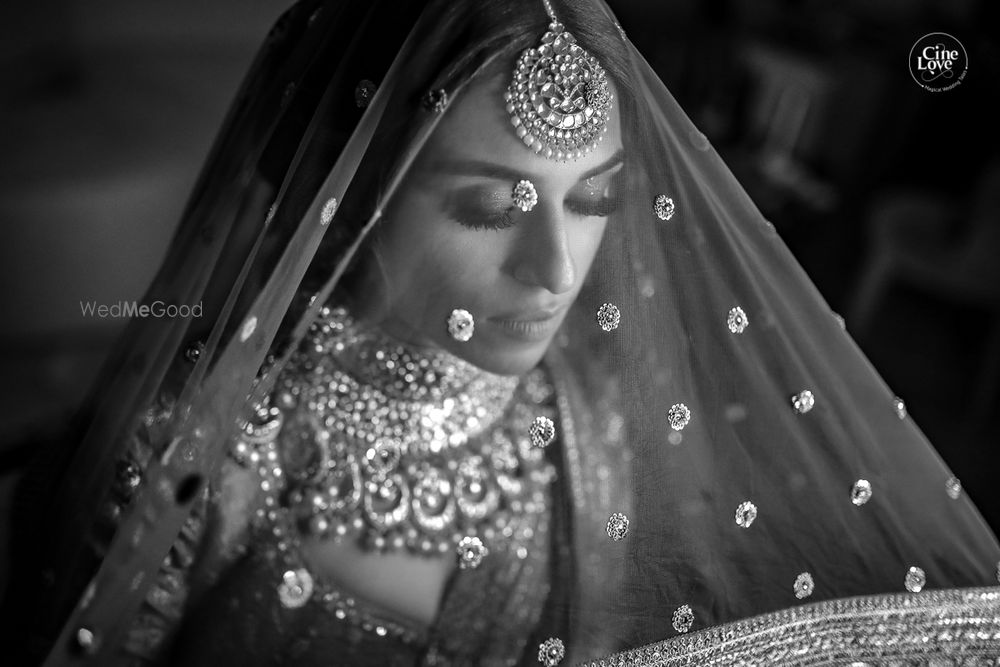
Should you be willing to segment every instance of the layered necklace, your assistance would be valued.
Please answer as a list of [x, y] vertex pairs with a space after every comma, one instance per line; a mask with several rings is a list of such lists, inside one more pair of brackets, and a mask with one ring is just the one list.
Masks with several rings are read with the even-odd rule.
[[335, 539], [355, 539], [366, 549], [381, 551], [403, 550], [428, 555], [457, 551], [460, 563], [473, 562], [487, 550], [516, 548], [514, 527], [527, 514], [538, 514], [546, 510], [547, 488], [555, 473], [542, 450], [555, 439], [553, 389], [540, 369], [520, 378], [490, 374], [442, 350], [413, 350], [352, 318], [344, 308], [324, 308], [282, 374], [270, 399], [246, 425], [233, 450], [236, 459], [259, 470], [266, 506], [262, 515], [272, 526], [280, 551], [292, 551], [303, 535]]

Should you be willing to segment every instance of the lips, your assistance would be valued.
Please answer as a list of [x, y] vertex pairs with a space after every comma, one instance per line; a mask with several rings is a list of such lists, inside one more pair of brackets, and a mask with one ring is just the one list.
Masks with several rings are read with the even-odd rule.
[[553, 334], [559, 321], [559, 317], [565, 309], [565, 304], [560, 306], [539, 308], [504, 314], [489, 318], [491, 322], [501, 327], [509, 336], [522, 341], [538, 342], [546, 340]]
[[562, 312], [566, 305], [557, 305], [555, 306], [545, 307], [534, 309], [502, 314], [489, 318], [494, 321], [503, 322], [522, 322], [526, 323], [539, 322], [543, 322], [552, 319]]

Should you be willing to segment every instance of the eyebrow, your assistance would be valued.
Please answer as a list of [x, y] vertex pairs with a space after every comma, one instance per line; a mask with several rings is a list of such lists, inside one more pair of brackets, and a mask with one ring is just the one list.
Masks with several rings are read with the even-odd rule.
[[[537, 178], [533, 175], [502, 165], [490, 162], [477, 160], [463, 160], [442, 160], [433, 164], [434, 172], [461, 175], [481, 176], [495, 179], [516, 181], [525, 178]], [[582, 174], [578, 180], [582, 181], [603, 173], [615, 167], [624, 162], [624, 149], [620, 149], [607, 160]]]

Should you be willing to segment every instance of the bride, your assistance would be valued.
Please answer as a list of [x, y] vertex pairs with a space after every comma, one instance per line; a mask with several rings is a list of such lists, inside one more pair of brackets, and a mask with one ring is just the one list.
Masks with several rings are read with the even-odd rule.
[[202, 320], [133, 321], [91, 394], [75, 450], [46, 452], [23, 485], [21, 526], [48, 528], [20, 542], [19, 577], [6, 600], [21, 659], [48, 664], [654, 665], [695, 664], [987, 664], [1000, 653], [1000, 547], [953, 477], [713, 150], [634, 49], [602, 0], [300, 2], [275, 25], [239, 92], [147, 299], [205, 304]]

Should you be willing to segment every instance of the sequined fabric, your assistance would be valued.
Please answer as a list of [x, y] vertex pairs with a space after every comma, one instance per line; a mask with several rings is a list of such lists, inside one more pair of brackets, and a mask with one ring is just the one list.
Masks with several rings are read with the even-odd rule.
[[[208, 510], [208, 496], [204, 493], [194, 504], [190, 515], [163, 561], [155, 579], [126, 634], [124, 650], [134, 664], [143, 664], [157, 660], [163, 648], [170, 640], [182, 617], [191, 589], [191, 569], [196, 559], [198, 547], [204, 537]], [[98, 534], [115, 532], [120, 517], [130, 504], [142, 481], [143, 472], [157, 452], [153, 443], [159, 440], [159, 432], [169, 420], [173, 406], [173, 397], [163, 395], [145, 412], [142, 420], [130, 439], [125, 457], [118, 462], [116, 479], [105, 505], [103, 525], [98, 527]]]
[[718, 667], [734, 665], [779, 665], [790, 667], [837, 664], [903, 666], [959, 665], [994, 666], [1000, 653], [1000, 588], [974, 588], [941, 590], [915, 594], [895, 594], [840, 599], [792, 608], [707, 629], [586, 663], [584, 667], [673, 667], [683, 665]]
[[[219, 572], [205, 573], [193, 557], [185, 559], [180, 570], [165, 562], [160, 578], [174, 595], [166, 596], [158, 584], [150, 597], [171, 608], [168, 614], [155, 614], [147, 607], [133, 625], [128, 650], [138, 664], [169, 662], [188, 665], [215, 664], [237, 660], [251, 664], [327, 664], [331, 654], [347, 665], [513, 665], [535, 650], [531, 643], [550, 593], [556, 546], [567, 568], [569, 561], [565, 523], [555, 536], [546, 484], [533, 486], [537, 507], [532, 511], [507, 512], [507, 520], [486, 543], [490, 552], [473, 567], [456, 567], [449, 576], [434, 624], [427, 626], [343, 589], [340, 584], [310, 570], [297, 555], [298, 538], [288, 532], [303, 524], [281, 522], [281, 477], [273, 474], [280, 461], [301, 460], [281, 448], [295, 446], [294, 433], [282, 438], [283, 410], [273, 407], [259, 410], [254, 428], [241, 427], [234, 438], [234, 459], [228, 463], [230, 473], [242, 477], [245, 488], [236, 511], [252, 524], [240, 535], [238, 553]], [[520, 443], [512, 461], [524, 463], [522, 474], [547, 468], [546, 479], [556, 480], [563, 456], [553, 388], [540, 369], [511, 384], [505, 380], [485, 388], [481, 372], [471, 368], [444, 369], [429, 363], [423, 371], [434, 374], [434, 386], [421, 388], [422, 396], [452, 401], [448, 383], [475, 387], [479, 393], [466, 406], [458, 399], [452, 414], [419, 422], [430, 437], [443, 437], [441, 450], [463, 451], [476, 442], [455, 445], [456, 419], [474, 436], [482, 436], [497, 444], [486, 427], [497, 427]], [[361, 377], [372, 382], [371, 363], [380, 363], [385, 407], [398, 410], [405, 395], [413, 399], [412, 387], [383, 382], [396, 376], [394, 366], [366, 340], [357, 339], [335, 351], [350, 357], [351, 372], [338, 377], [338, 386]], [[303, 388], [323, 354], [333, 353], [315, 338], [304, 346], [314, 353], [289, 366], [287, 376], [295, 380], [277, 384], [275, 403], [289, 409], [319, 405], [317, 398]], [[554, 430], [546, 448], [531, 446], [531, 426], [542, 414]], [[179, 542], [191, 552], [221, 542], [217, 537], [187, 530]], [[393, 420], [364, 420], [353, 433], [365, 443], [362, 431], [378, 442], [380, 433], [373, 423], [392, 429]], [[344, 343], [345, 328], [325, 320], [318, 325], [326, 340]], [[197, 599], [187, 599], [192, 580], [208, 578], [211, 582]], [[145, 462], [141, 460], [122, 474], [123, 485], [129, 488]], [[398, 380], [405, 385], [413, 368], [399, 367]], [[403, 439], [425, 453], [428, 440]], [[468, 428], [476, 415], [483, 420], [482, 428]], [[535, 464], [518, 459], [518, 453], [529, 453]], [[504, 394], [500, 411], [496, 409], [497, 392]], [[573, 431], [568, 415], [559, 424]], [[489, 415], [480, 401], [490, 399]], [[405, 407], [419, 415], [416, 403]], [[218, 489], [211, 499], [223, 502]]]
[[675, 213], [676, 207], [673, 199], [663, 194], [656, 195], [654, 202], [654, 211], [656, 215], [660, 220], [667, 221], [671, 219]]
[[169, 657], [174, 664], [193, 665], [246, 664], [295, 665], [328, 665], [332, 656], [337, 656], [337, 664], [365, 666], [468, 665], [496, 665], [519, 664], [549, 592], [550, 543], [547, 523], [535, 524], [530, 547], [524, 560], [509, 552], [492, 554], [473, 570], [456, 569], [451, 575], [436, 619], [430, 627], [402, 616], [372, 601], [341, 592], [332, 583], [313, 576], [315, 590], [301, 605], [290, 608], [282, 602], [288, 586], [283, 576], [284, 561], [264, 532], [255, 533], [249, 555], [230, 568], [207, 596], [190, 610]]

